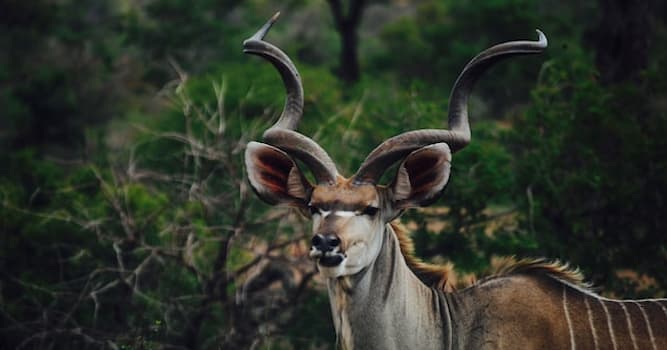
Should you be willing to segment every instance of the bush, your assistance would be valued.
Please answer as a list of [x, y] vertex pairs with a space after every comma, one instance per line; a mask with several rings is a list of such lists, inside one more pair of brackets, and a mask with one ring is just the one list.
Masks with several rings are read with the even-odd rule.
[[627, 296], [636, 295], [635, 289], [625, 289], [615, 274], [619, 269], [630, 268], [655, 279], [657, 288], [664, 288], [667, 275], [652, 263], [663, 254], [666, 241], [664, 236], [665, 224], [659, 218], [665, 210], [663, 198], [667, 189], [667, 176], [664, 158], [665, 141], [661, 136], [667, 129], [667, 120], [663, 111], [651, 107], [651, 95], [641, 87], [628, 84], [605, 87], [596, 81], [596, 72], [588, 58], [575, 50], [546, 63], [540, 83], [533, 93], [533, 104], [524, 115], [518, 115], [513, 122], [516, 128], [512, 136], [514, 149], [517, 153], [516, 169], [519, 189], [530, 195], [521, 199], [523, 213], [522, 228], [534, 233], [538, 241], [541, 253], [547, 256], [569, 256], [575, 264], [586, 267], [594, 282], [602, 284]]

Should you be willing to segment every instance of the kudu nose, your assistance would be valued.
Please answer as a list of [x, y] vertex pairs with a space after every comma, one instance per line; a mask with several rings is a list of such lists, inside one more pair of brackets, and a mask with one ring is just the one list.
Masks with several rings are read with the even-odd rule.
[[311, 241], [314, 248], [323, 252], [332, 251], [334, 248], [339, 246], [341, 242], [339, 238], [333, 234], [321, 235], [323, 234], [318, 234], [313, 237]]

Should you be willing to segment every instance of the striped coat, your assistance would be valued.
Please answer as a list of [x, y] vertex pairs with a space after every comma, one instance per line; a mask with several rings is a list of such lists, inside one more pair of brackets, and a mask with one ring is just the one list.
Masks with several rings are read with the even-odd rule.
[[594, 294], [583, 281], [581, 274], [562, 265], [541, 260], [524, 260], [505, 265], [494, 275], [464, 289], [453, 291], [445, 287], [449, 269], [421, 263], [411, 255], [411, 241], [397, 225], [387, 225], [382, 251], [370, 267], [358, 275], [328, 280], [329, 293], [339, 347], [345, 349], [603, 349], [667, 349], [667, 299], [629, 300], [612, 300]]

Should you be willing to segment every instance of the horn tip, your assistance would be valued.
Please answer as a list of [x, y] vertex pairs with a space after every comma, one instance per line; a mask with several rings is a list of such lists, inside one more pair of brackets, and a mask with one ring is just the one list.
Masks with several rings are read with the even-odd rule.
[[278, 19], [280, 15], [280, 11], [278, 11], [251, 37], [244, 42], [245, 46], [246, 42], [253, 41], [259, 41], [263, 40], [267, 33], [268, 33], [272, 26]]
[[543, 32], [539, 29], [536, 29], [536, 31], [538, 35], [538, 43], [541, 47], [545, 48], [548, 46], [548, 42], [547, 38]]

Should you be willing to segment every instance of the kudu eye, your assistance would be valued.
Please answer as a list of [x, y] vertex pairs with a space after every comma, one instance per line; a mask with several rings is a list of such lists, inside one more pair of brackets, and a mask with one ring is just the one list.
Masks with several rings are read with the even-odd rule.
[[319, 208], [315, 206], [310, 205], [309, 204], [308, 209], [311, 215], [320, 214], [320, 208]]
[[363, 215], [371, 216], [371, 217], [376, 215], [379, 209], [379, 208], [371, 206], [367, 206], [362, 212]]

